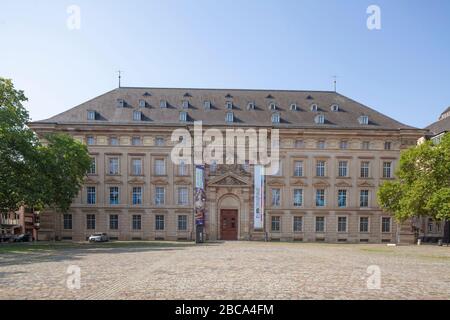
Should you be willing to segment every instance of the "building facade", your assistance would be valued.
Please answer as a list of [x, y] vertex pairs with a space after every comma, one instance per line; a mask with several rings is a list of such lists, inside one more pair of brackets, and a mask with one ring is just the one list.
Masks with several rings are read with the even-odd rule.
[[205, 167], [205, 193], [206, 197], [205, 234], [207, 240], [244, 240], [303, 241], [369, 243], [412, 241], [412, 224], [397, 225], [393, 217], [378, 208], [376, 196], [377, 188], [384, 182], [395, 178], [394, 173], [402, 149], [415, 145], [424, 131], [400, 123], [336, 92], [314, 91], [135, 88], [118, 88], [49, 119], [31, 123], [30, 127], [44, 139], [45, 133], [64, 132], [87, 145], [92, 159], [92, 165], [82, 189], [68, 213], [41, 211], [39, 239], [85, 240], [92, 232], [107, 232], [112, 239], [127, 240], [191, 240], [195, 235], [194, 206], [194, 165], [190, 162], [174, 164], [171, 157], [172, 148], [180, 142], [170, 137], [177, 128], [194, 132], [194, 121], [202, 121], [203, 131], [214, 128], [225, 135], [226, 129], [241, 129], [240, 134], [247, 134], [249, 129], [267, 129], [269, 142], [277, 129], [279, 134], [280, 169], [274, 174], [264, 178], [264, 229], [254, 229], [254, 165], [247, 161], [230, 164], [217, 162], [207, 163]]

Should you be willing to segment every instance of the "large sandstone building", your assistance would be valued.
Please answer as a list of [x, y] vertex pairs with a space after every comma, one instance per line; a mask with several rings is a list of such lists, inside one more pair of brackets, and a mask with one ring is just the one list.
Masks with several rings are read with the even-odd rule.
[[107, 232], [111, 238], [120, 240], [155, 239], [177, 240], [194, 238], [194, 166], [190, 164], [173, 165], [170, 154], [175, 142], [171, 142], [171, 134], [177, 127], [193, 131], [194, 121], [202, 121], [203, 129], [214, 128], [224, 130], [231, 128], [266, 128], [270, 133], [279, 128], [280, 169], [276, 174], [266, 177], [264, 184], [264, 228], [255, 230], [254, 225], [254, 167], [248, 163], [229, 165], [213, 163], [206, 165], [205, 182], [206, 205], [205, 222], [205, 239], [256, 240], [266, 237], [270, 240], [368, 243], [397, 242], [402, 233], [411, 235], [411, 224], [401, 228], [390, 215], [381, 211], [377, 204], [376, 191], [383, 182], [393, 179], [401, 150], [416, 144], [425, 131], [405, 125], [336, 92], [315, 91], [136, 88], [118, 88], [46, 120], [34, 122], [29, 125], [41, 136], [50, 132], [65, 132], [87, 145], [92, 158], [92, 167], [80, 192], [68, 213], [48, 212], [41, 213], [39, 239], [83, 240], [94, 232]]

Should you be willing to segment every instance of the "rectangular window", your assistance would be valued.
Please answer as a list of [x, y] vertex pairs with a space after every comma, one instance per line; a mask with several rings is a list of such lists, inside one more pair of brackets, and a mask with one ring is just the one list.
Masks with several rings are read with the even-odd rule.
[[360, 207], [368, 207], [369, 205], [369, 190], [360, 190]]
[[132, 145], [135, 146], [141, 145], [141, 138], [139, 137], [132, 137]]
[[155, 175], [160, 176], [165, 175], [166, 173], [165, 164], [165, 160], [163, 159], [156, 159], [155, 162]]
[[325, 141], [321, 140], [322, 141], [318, 141], [317, 144], [317, 148], [320, 149], [325, 149]]
[[142, 160], [140, 159], [132, 159], [132, 169], [133, 175], [142, 175]]
[[298, 177], [302, 177], [303, 175], [303, 161], [295, 161], [294, 164], [294, 176]]
[[71, 230], [72, 228], [72, 214], [64, 214], [63, 217], [63, 228], [66, 230]]
[[233, 122], [233, 114], [232, 112], [228, 112], [226, 115], [226, 122]]
[[156, 137], [155, 141], [155, 145], [158, 146], [164, 146], [164, 138], [162, 137]]
[[296, 232], [302, 232], [303, 220], [301, 216], [294, 216], [293, 225], [293, 231]]
[[391, 230], [391, 218], [389, 217], [382, 217], [382, 232], [385, 233], [389, 233]]
[[113, 146], [119, 145], [119, 141], [117, 137], [110, 137], [109, 141], [110, 145], [114, 145]]
[[111, 205], [115, 205], [119, 204], [119, 187], [115, 186], [109, 188], [109, 202]]
[[136, 121], [141, 121], [142, 115], [141, 117], [141, 112], [139, 111], [133, 111], [133, 120]]
[[118, 230], [118, 215], [116, 214], [111, 214], [109, 217], [109, 229], [112, 230]]
[[109, 158], [109, 174], [112, 175], [118, 175], [119, 173], [119, 158]]
[[88, 172], [88, 174], [96, 174], [96, 159], [95, 157], [91, 157], [91, 162]]
[[347, 177], [348, 167], [348, 162], [346, 161], [339, 161], [338, 164], [338, 176], [341, 177]]
[[133, 205], [141, 205], [142, 203], [142, 187], [138, 186], [140, 187], [133, 187], [132, 190], [132, 201]]
[[95, 230], [96, 224], [95, 214], [87, 214], [86, 217], [86, 228], [89, 230]]
[[384, 145], [384, 149], [387, 150], [391, 150], [391, 142], [385, 142]]
[[178, 190], [178, 204], [181, 205], [187, 205], [188, 203], [188, 188], [186, 187], [179, 187]]
[[325, 230], [325, 217], [321, 216], [315, 218], [315, 231], [318, 232], [324, 232]]
[[391, 173], [392, 169], [391, 171], [392, 163], [390, 162], [383, 162], [383, 178], [391, 178], [392, 176], [391, 177]]
[[303, 189], [294, 189], [294, 206], [297, 207], [301, 207], [303, 204]]
[[347, 190], [338, 190], [338, 207], [346, 207], [347, 205]]
[[363, 141], [362, 144], [362, 149], [365, 150], [369, 150], [370, 148], [370, 142], [368, 141]]
[[155, 190], [155, 204], [158, 205], [164, 205], [165, 201], [165, 188], [163, 187], [156, 187]]
[[341, 141], [340, 144], [340, 149], [347, 149], [348, 147], [348, 142], [346, 141]]
[[321, 160], [318, 160], [316, 163], [316, 176], [319, 177], [324, 177], [325, 175], [325, 161]]
[[359, 232], [365, 232], [363, 233], [369, 232], [369, 218], [367, 217], [360, 217], [359, 226]]
[[94, 145], [95, 143], [95, 138], [92, 136], [88, 136], [86, 142], [87, 140], [87, 145]]
[[366, 161], [362, 161], [361, 163], [360, 172], [360, 177], [363, 178], [369, 178], [369, 168], [370, 162]]
[[87, 111], [87, 119], [90, 120], [95, 120], [96, 118], [96, 112], [94, 111]]
[[271, 231], [274, 232], [279, 232], [280, 230], [280, 217], [278, 216], [272, 216], [271, 219]]
[[141, 230], [141, 215], [133, 215], [132, 218], [132, 229], [135, 230]]
[[316, 206], [319, 207], [324, 207], [325, 205], [325, 190], [323, 189], [317, 189], [316, 192]]
[[338, 232], [347, 232], [347, 217], [338, 217]]
[[278, 188], [274, 189], [272, 189], [272, 206], [276, 207], [280, 206], [281, 198], [281, 190]]
[[88, 187], [87, 188], [87, 204], [95, 204], [96, 202], [96, 187], [90, 186]]
[[181, 160], [178, 166], [178, 175], [181, 176], [186, 176], [187, 174], [187, 167], [185, 161]]
[[178, 231], [187, 231], [187, 215], [179, 215], [178, 218]]
[[156, 215], [155, 218], [155, 230], [161, 231], [165, 229], [165, 224], [164, 215]]

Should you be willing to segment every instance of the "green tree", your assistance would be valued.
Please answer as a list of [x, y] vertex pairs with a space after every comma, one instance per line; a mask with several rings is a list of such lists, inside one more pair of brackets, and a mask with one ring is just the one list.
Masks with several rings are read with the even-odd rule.
[[27, 127], [29, 116], [22, 103], [28, 100], [22, 91], [15, 89], [11, 80], [0, 78], [0, 211], [5, 212], [15, 211], [22, 205], [41, 208], [48, 206], [64, 212], [68, 210], [73, 199], [78, 192], [90, 166], [90, 159], [86, 146], [74, 140], [71, 136], [64, 134], [50, 134], [44, 137], [47, 143], [42, 145], [32, 130]]
[[59, 133], [61, 134], [51, 134], [44, 137], [49, 143], [38, 148], [40, 160], [38, 163], [44, 180], [45, 180], [42, 197], [43, 203], [65, 213], [71, 205], [73, 199], [79, 191], [91, 163], [90, 157], [86, 146], [75, 140], [70, 135]]
[[402, 221], [408, 218], [416, 216], [429, 216], [437, 220], [443, 220], [450, 219], [450, 133], [447, 133], [437, 145], [429, 141], [402, 152], [400, 160], [399, 166], [396, 172], [398, 180], [391, 182], [385, 182], [380, 188], [378, 192], [378, 200], [382, 209], [395, 215], [398, 220]]
[[29, 115], [22, 103], [28, 100], [22, 90], [16, 90], [11, 80], [0, 78], [0, 211], [14, 211], [25, 202], [33, 202], [35, 197], [29, 190], [28, 186], [35, 173], [33, 169], [36, 153], [36, 147], [38, 142], [34, 134], [26, 125], [29, 120]]

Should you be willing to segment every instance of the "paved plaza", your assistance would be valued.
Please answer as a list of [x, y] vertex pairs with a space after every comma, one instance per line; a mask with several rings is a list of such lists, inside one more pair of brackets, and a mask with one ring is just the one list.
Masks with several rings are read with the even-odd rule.
[[[201, 245], [185, 242], [141, 242], [129, 243], [39, 245], [33, 246], [26, 244], [0, 246], [0, 299], [450, 299], [450, 247], [426, 246], [404, 246], [333, 244], [237, 242], [214, 243]], [[80, 270], [80, 289], [76, 288], [74, 277], [76, 270]]]

